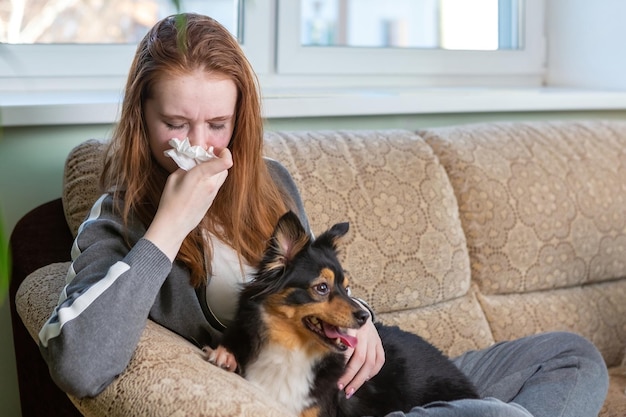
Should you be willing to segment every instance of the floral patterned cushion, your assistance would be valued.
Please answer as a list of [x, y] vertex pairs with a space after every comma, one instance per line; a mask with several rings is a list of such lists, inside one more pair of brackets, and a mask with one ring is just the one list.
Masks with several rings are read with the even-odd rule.
[[449, 175], [459, 206], [460, 217], [469, 250], [473, 282], [479, 287], [479, 297], [496, 340], [504, 340], [547, 330], [571, 330], [582, 334], [597, 344], [610, 367], [621, 363], [626, 339], [626, 279], [626, 253], [626, 122], [578, 122], [491, 123], [428, 130], [421, 133], [439, 157]]

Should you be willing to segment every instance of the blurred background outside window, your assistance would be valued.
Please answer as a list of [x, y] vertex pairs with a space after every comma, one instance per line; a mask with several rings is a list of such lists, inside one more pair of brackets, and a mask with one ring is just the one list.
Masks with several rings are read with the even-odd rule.
[[301, 19], [301, 45], [308, 46], [391, 47], [460, 50], [479, 50], [520, 49], [519, 23], [521, 0], [321, 0], [302, 0]]
[[[170, 0], [0, 0], [0, 42], [15, 44], [64, 44], [73, 43], [136, 44], [158, 20], [176, 12], [175, 2]], [[181, 10], [196, 12], [212, 16], [235, 34], [237, 27], [237, 0], [180, 0]]]
[[[301, 45], [306, 46], [333, 46], [410, 48], [466, 50], [520, 49], [520, 32], [521, 0], [301, 0]], [[15, 44], [51, 43], [62, 44], [75, 43], [136, 44], [156, 21], [176, 11], [175, 1], [169, 0], [1, 0], [0, 5], [0, 42]], [[180, 0], [180, 9], [210, 15], [227, 27], [233, 34], [237, 34], [238, 10], [239, 0]]]

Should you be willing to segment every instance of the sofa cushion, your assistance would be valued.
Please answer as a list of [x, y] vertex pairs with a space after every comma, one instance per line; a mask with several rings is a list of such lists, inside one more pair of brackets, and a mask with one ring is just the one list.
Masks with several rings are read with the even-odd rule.
[[626, 281], [616, 281], [626, 274], [626, 122], [578, 122], [494, 123], [435, 129], [421, 132], [448, 171], [459, 205], [460, 216], [470, 253], [472, 276], [480, 291], [479, 297], [497, 341], [549, 330], [570, 330], [583, 334], [598, 346], [610, 366], [619, 363], [625, 342], [626, 312], [623, 302], [626, 295]]
[[73, 236], [76, 236], [79, 226], [85, 219], [93, 204], [101, 194], [99, 181], [103, 166], [106, 143], [95, 139], [90, 139], [80, 144], [71, 150], [66, 159], [63, 178], [62, 201], [67, 223]]
[[498, 294], [562, 288], [592, 282], [612, 280], [626, 275], [626, 185], [626, 122], [582, 122], [494, 123], [435, 129], [422, 132], [449, 173], [459, 204], [460, 214], [471, 255], [473, 278], [484, 294]]
[[554, 290], [502, 295], [479, 295], [483, 309], [490, 322], [493, 335], [496, 340], [508, 340], [524, 335], [556, 330], [572, 331], [583, 335], [595, 344], [601, 352], [608, 366], [616, 366], [623, 360], [626, 343], [626, 302], [626, 280], [616, 281]]
[[378, 318], [383, 322], [390, 325], [396, 325], [403, 329], [418, 334], [435, 345], [446, 354], [451, 357], [457, 356], [467, 351], [485, 348], [494, 342], [491, 332], [485, 322], [484, 314], [473, 291], [469, 293], [461, 297], [424, 307], [414, 309], [378, 314]]
[[610, 382], [607, 397], [601, 411], [597, 417], [621, 417], [626, 416], [626, 362], [621, 365], [609, 369], [609, 374]]
[[[266, 153], [286, 165], [300, 189], [313, 231], [318, 234], [336, 222], [350, 221], [351, 229], [343, 249], [343, 264], [351, 280], [353, 292], [370, 303], [384, 321], [417, 331], [448, 353], [459, 349], [484, 347], [493, 342], [489, 328], [476, 299], [470, 292], [469, 260], [454, 193], [443, 167], [424, 140], [413, 132], [394, 130], [364, 131], [270, 132], [266, 134]], [[449, 341], [461, 341], [458, 346]]]

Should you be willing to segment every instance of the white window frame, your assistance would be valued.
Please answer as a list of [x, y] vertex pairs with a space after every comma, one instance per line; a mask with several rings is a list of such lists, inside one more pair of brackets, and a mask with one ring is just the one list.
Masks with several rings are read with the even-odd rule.
[[[107, 90], [123, 88], [131, 62], [136, 50], [135, 44], [0, 44], [0, 91], [28, 91]], [[274, 11], [273, 0], [241, 0], [245, 4], [244, 35], [244, 43], [242, 47], [257, 73], [262, 74], [271, 70], [272, 62], [267, 46], [272, 44], [272, 27], [265, 23], [274, 20]]]
[[350, 74], [387, 76], [391, 75], [448, 76], [489, 76], [493, 75], [508, 76], [541, 76], [545, 69], [544, 0], [525, 0], [522, 19], [524, 37], [523, 42], [524, 48], [519, 50], [471, 51], [388, 48], [314, 47], [303, 47], [300, 43], [300, 1], [288, 0], [279, 0], [278, 14], [277, 61], [277, 73], [283, 74], [350, 75]]
[[[477, 51], [422, 50], [391, 48], [306, 47], [300, 46], [300, 2], [296, 0], [240, 0], [244, 7], [243, 48], [264, 86], [270, 89], [299, 87], [310, 88], [364, 85], [375, 86], [466, 86], [490, 84], [494, 86], [540, 85], [545, 71], [544, 0], [524, 0], [524, 50]], [[0, 44], [0, 91], [19, 91], [122, 90], [129, 66], [136, 49], [135, 45], [66, 44], [54, 45], [43, 44], [27, 45]]]

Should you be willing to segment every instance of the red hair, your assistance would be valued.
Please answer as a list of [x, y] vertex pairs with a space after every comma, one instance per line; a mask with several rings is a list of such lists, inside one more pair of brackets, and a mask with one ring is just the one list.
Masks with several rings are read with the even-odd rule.
[[220, 24], [212, 18], [195, 14], [180, 14], [163, 19], [155, 25], [140, 43], [130, 69], [119, 121], [109, 147], [101, 180], [102, 186], [107, 190], [112, 190], [124, 221], [128, 223], [132, 212], [146, 225], [150, 224], [155, 214], [168, 173], [154, 159], [150, 150], [144, 115], [144, 105], [155, 83], [162, 78], [192, 73], [199, 69], [209, 72], [223, 74], [235, 83], [238, 94], [235, 113], [234, 131], [228, 146], [235, 162], [227, 178], [202, 222], [184, 241], [177, 256], [191, 271], [191, 284], [196, 287], [205, 282], [211, 266], [204, 263], [205, 255], [211, 260], [212, 250], [203, 237], [203, 231], [209, 231], [228, 243], [251, 265], [257, 265], [277, 220], [287, 210], [284, 197], [271, 178], [263, 158], [263, 124], [257, 78], [235, 38]]

